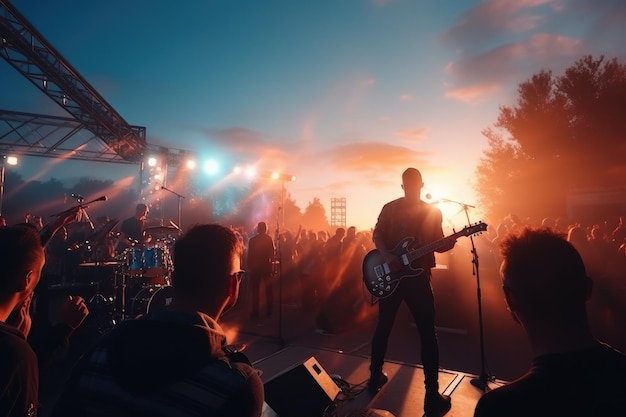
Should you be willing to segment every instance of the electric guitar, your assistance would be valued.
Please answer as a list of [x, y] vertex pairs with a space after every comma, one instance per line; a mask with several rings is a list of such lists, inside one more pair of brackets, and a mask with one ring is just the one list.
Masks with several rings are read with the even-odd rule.
[[392, 271], [378, 250], [375, 249], [366, 254], [363, 263], [363, 280], [368, 290], [374, 297], [381, 298], [385, 298], [391, 295], [395, 290], [403, 278], [419, 276], [424, 270], [423, 268], [412, 268], [411, 262], [436, 250], [447, 246], [461, 236], [468, 236], [482, 232], [487, 229], [487, 223], [481, 222], [473, 225], [467, 226], [462, 230], [431, 243], [417, 249], [409, 249], [410, 244], [415, 240], [411, 237], [406, 237], [399, 242], [394, 249], [390, 251], [401, 260], [402, 268], [400, 271]]

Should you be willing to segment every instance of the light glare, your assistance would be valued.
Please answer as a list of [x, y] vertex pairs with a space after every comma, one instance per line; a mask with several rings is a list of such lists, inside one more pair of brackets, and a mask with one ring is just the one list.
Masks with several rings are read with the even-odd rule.
[[205, 162], [204, 167], [205, 172], [210, 175], [214, 175], [219, 171], [219, 167], [216, 161], [214, 160], [209, 160]]

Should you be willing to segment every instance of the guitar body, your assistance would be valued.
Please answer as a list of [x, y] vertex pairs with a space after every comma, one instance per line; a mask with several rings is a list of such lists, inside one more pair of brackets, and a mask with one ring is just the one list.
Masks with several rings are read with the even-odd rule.
[[368, 290], [374, 297], [381, 298], [385, 298], [393, 293], [403, 278], [419, 276], [424, 270], [423, 268], [415, 268], [411, 267], [411, 263], [415, 260], [425, 255], [440, 249], [448, 250], [454, 243], [458, 237], [471, 235], [483, 232], [487, 229], [487, 223], [480, 222], [466, 227], [462, 230], [454, 233], [441, 239], [414, 250], [408, 248], [414, 239], [411, 237], [406, 237], [399, 242], [394, 249], [390, 252], [400, 259], [402, 266], [400, 271], [392, 272], [386, 262], [383, 256], [377, 250], [373, 250], [366, 254], [363, 263], [363, 280]]
[[366, 254], [363, 263], [363, 280], [368, 290], [374, 297], [381, 298], [385, 298], [393, 293], [403, 278], [419, 276], [425, 270], [422, 268], [415, 268], [411, 267], [411, 263], [405, 255], [409, 252], [408, 247], [415, 240], [409, 236], [400, 241], [396, 247], [390, 252], [401, 259], [403, 266], [402, 270], [394, 272], [390, 271], [389, 267], [382, 256], [379, 251], [375, 249]]

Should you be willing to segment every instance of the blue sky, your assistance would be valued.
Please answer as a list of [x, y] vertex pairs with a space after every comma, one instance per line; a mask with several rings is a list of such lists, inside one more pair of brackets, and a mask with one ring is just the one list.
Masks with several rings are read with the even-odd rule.
[[[280, 169], [298, 177], [287, 189], [302, 209], [316, 196], [329, 210], [331, 197], [347, 197], [347, 223], [364, 229], [373, 226], [382, 204], [401, 195], [400, 174], [408, 165], [422, 170], [428, 193], [472, 204], [476, 202], [470, 181], [487, 142], [480, 132], [495, 123], [500, 105], [513, 105], [518, 84], [543, 68], [559, 73], [586, 54], [626, 60], [626, 2], [622, 0], [334, 0], [182, 1], [132, 0], [84, 1], [12, 0], [13, 4], [98, 92], [132, 125], [146, 126], [148, 143], [192, 150], [202, 156], [216, 155], [243, 163], [255, 163], [260, 170]], [[4, 62], [0, 60], [0, 109], [61, 115], [65, 112]], [[25, 177], [75, 179], [79, 171], [104, 180], [137, 175], [137, 167], [69, 162], [52, 164], [44, 158], [31, 158], [17, 168]], [[447, 224], [457, 227], [466, 222], [455, 206], [444, 205]], [[472, 214], [476, 221], [481, 215], [479, 206]]]

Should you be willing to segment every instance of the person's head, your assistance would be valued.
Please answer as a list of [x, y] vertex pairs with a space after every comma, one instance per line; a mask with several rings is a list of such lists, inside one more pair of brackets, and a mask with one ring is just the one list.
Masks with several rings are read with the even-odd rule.
[[257, 225], [257, 233], [259, 234], [263, 234], [267, 233], [267, 224], [264, 222], [259, 222]]
[[346, 234], [346, 229], [342, 227], [338, 227], [335, 232], [335, 235], [340, 238], [343, 238]]
[[407, 168], [402, 175], [402, 187], [404, 191], [406, 197], [413, 198], [420, 198], [421, 192], [422, 187], [423, 189], [423, 183], [421, 173], [417, 169], [413, 168]]
[[0, 228], [0, 264], [3, 268], [0, 272], [0, 303], [4, 304], [10, 301], [16, 304], [27, 298], [33, 291], [40, 279], [45, 260], [44, 250], [41, 243], [41, 239], [37, 230], [33, 227], [13, 226]]
[[139, 218], [148, 216], [149, 210], [149, 209], [147, 205], [143, 203], [140, 203], [136, 205], [135, 212], [135, 217]]
[[194, 226], [176, 241], [173, 252], [174, 269], [172, 273], [172, 283], [177, 298], [183, 302], [202, 309], [205, 313], [219, 316], [223, 308], [227, 309], [233, 306], [237, 300], [239, 293], [239, 284], [241, 268], [240, 262], [243, 251], [242, 243], [231, 229], [217, 224], [201, 224]]
[[346, 236], [350, 238], [354, 238], [356, 235], [356, 227], [354, 226], [349, 226], [347, 230]]
[[592, 282], [587, 276], [582, 258], [572, 244], [567, 241], [563, 235], [547, 228], [535, 228], [525, 227], [517, 232], [507, 236], [500, 244], [500, 250], [503, 260], [500, 270], [503, 288], [508, 306], [516, 319], [523, 322], [528, 319], [538, 322], [553, 321], [577, 321], [585, 318], [585, 304], [591, 294]]

